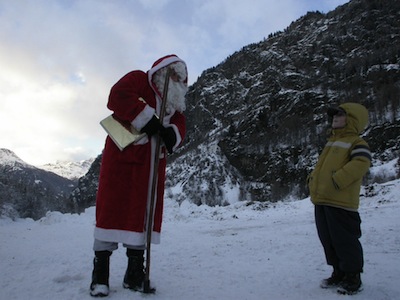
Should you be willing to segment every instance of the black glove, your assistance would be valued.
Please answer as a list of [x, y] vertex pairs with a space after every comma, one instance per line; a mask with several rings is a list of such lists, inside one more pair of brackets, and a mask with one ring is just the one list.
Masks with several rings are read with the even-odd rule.
[[173, 128], [172, 127], [168, 127], [166, 128], [162, 126], [162, 129], [160, 129], [160, 133], [159, 133], [169, 153], [172, 154], [173, 152], [173, 147], [175, 144], [177, 140], [175, 132]]
[[159, 130], [164, 127], [160, 124], [159, 118], [154, 115], [146, 125], [142, 128], [140, 132], [143, 133], [145, 133], [150, 137], [159, 131]]

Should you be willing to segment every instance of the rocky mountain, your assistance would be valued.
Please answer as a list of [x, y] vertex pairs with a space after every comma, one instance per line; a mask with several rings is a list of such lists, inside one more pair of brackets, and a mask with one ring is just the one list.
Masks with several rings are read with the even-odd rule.
[[46, 214], [47, 211], [57, 210], [65, 212], [68, 204], [67, 200], [71, 192], [76, 186], [75, 182], [51, 172], [40, 169], [28, 164], [23, 161], [11, 151], [6, 149], [0, 149], [0, 215], [5, 215], [13, 218], [17, 217], [38, 219]]
[[[205, 71], [191, 88], [187, 99], [189, 108], [187, 115], [189, 129], [185, 147], [171, 167], [171, 174], [180, 174], [182, 164], [191, 165], [192, 176], [184, 176], [187, 180], [183, 190], [198, 186], [207, 186], [207, 190], [194, 195], [196, 204], [210, 201], [202, 192], [209, 193], [211, 188], [216, 190], [211, 201], [221, 204], [227, 199], [219, 187], [232, 182], [240, 183], [238, 198], [276, 201], [292, 194], [296, 197], [306, 196], [305, 178], [316, 161], [318, 154], [325, 142], [328, 125], [326, 110], [328, 106], [350, 101], [364, 104], [370, 110], [370, 125], [364, 135], [374, 153], [374, 160], [390, 160], [399, 156], [400, 116], [400, 1], [353, 0], [329, 13], [311, 12], [294, 22], [282, 32], [271, 34], [266, 40], [245, 47], [214, 68]], [[215, 169], [211, 176], [206, 176], [204, 171], [202, 159], [207, 159], [210, 167]], [[215, 163], [213, 156], [218, 157], [219, 162]], [[176, 181], [172, 180], [171, 185], [177, 185]]]

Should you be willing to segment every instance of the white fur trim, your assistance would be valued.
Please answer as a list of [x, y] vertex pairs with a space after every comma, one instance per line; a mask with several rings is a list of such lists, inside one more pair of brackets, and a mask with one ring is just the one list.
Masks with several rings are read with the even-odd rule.
[[182, 140], [182, 138], [179, 131], [177, 126], [173, 124], [171, 124], [173, 129], [174, 129], [176, 136], [176, 142], [173, 148], [174, 149], [175, 149], [181, 144]]
[[131, 123], [135, 129], [136, 129], [139, 131], [149, 122], [155, 113], [155, 109], [151, 107], [148, 105], [146, 105], [142, 112], [138, 114], [134, 120]]
[[[147, 234], [144, 232], [135, 232], [123, 230], [113, 229], [107, 229], [95, 227], [94, 236], [97, 240], [109, 242], [123, 243], [129, 245], [136, 246], [140, 246], [146, 243], [146, 238]], [[160, 233], [152, 231], [152, 236], [152, 240], [151, 238], [153, 244], [160, 244]]]
[[166, 113], [163, 120], [163, 126], [166, 127], [170, 125], [170, 120], [174, 114], [175, 112], [175, 111], [174, 109], [171, 113], [167, 113], [166, 111]]

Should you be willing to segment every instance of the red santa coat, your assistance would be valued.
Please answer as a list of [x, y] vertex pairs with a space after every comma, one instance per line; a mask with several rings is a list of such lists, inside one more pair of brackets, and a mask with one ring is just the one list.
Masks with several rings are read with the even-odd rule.
[[[96, 224], [94, 236], [97, 240], [122, 243], [129, 245], [142, 245], [146, 243], [147, 229], [147, 217], [151, 195], [151, 186], [153, 175], [156, 141], [156, 135], [149, 140], [147, 136], [138, 142], [120, 151], [111, 139], [107, 137], [103, 153], [100, 174], [98, 191], [96, 201]], [[158, 70], [174, 62], [184, 62], [174, 55], [170, 55], [157, 60], [147, 74], [142, 71], [133, 71], [125, 75], [112, 87], [107, 107], [113, 111], [113, 115], [127, 126], [131, 124], [140, 131], [152, 117], [155, 112], [159, 116], [162, 99], [162, 91], [158, 91], [152, 80], [154, 73]], [[153, 222], [152, 243], [159, 243], [162, 222], [164, 189], [166, 164], [166, 151], [165, 146], [161, 147]], [[177, 139], [174, 149], [178, 147], [181, 143], [185, 134], [185, 118], [183, 114], [177, 111], [173, 111], [164, 117], [163, 123], [165, 127], [172, 127], [176, 133]]]

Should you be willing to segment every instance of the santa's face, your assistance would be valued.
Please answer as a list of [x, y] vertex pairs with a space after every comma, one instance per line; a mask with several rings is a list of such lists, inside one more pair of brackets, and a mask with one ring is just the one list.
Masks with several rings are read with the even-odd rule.
[[181, 81], [180, 80], [180, 78], [178, 74], [175, 70], [172, 70], [170, 77], [171, 80], [175, 82]]
[[172, 80], [169, 81], [168, 95], [167, 102], [167, 111], [168, 113], [168, 109], [173, 108], [176, 110], [181, 111], [185, 110], [186, 106], [185, 105], [185, 96], [187, 92], [188, 88], [186, 84], [178, 80], [176, 81], [171, 78]]
[[[188, 90], [187, 85], [185, 81], [187, 76], [186, 71], [186, 66], [182, 63], [174, 63], [169, 66], [171, 69], [170, 78], [168, 88], [166, 110], [167, 114], [172, 113], [175, 111], [183, 112], [186, 108], [185, 101], [185, 96]], [[164, 86], [166, 73], [166, 68], [163, 68], [155, 73], [154, 77], [154, 81], [158, 90], [161, 92], [164, 90]]]

